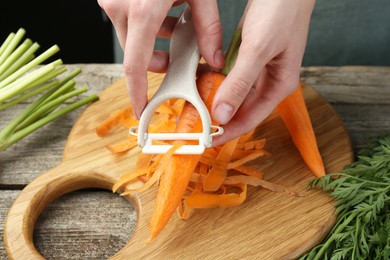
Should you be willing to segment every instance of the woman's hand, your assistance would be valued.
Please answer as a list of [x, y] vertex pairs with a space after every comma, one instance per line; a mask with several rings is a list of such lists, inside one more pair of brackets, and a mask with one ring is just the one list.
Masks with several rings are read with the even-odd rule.
[[235, 65], [219, 89], [214, 99], [212, 110], [212, 118], [222, 124], [225, 131], [223, 135], [213, 139], [213, 145], [218, 145], [235, 138], [250, 131], [263, 121], [284, 98], [296, 89], [300, 73], [300, 69], [305, 47], [311, 14], [314, 6], [314, 0], [303, 1], [299, 0], [253, 0], [248, 3], [243, 21], [242, 34], [242, 41]]
[[[124, 51], [124, 60], [123, 64], [128, 92], [135, 116], [139, 118], [147, 102], [147, 71], [163, 72], [167, 69], [169, 53], [161, 51], [154, 51], [154, 45], [156, 37], [170, 37], [174, 26], [176, 22], [176, 18], [167, 16], [170, 9], [174, 4], [179, 4], [184, 1], [164, 0], [98, 0], [99, 5], [104, 9], [114, 26], [121, 46]], [[186, 1], [190, 4], [192, 11], [192, 17], [197, 37], [198, 46], [202, 55], [210, 66], [219, 69], [224, 66], [224, 58], [222, 48], [222, 32], [216, 0], [209, 0], [205, 1], [195, 0]]]

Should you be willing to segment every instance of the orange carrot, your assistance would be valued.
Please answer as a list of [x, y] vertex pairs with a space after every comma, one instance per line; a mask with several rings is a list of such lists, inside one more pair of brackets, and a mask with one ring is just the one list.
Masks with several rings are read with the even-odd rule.
[[[210, 170], [207, 176], [205, 177], [203, 185], [203, 189], [206, 191], [217, 191], [223, 182], [223, 181], [227, 175], [227, 171], [228, 169], [227, 167], [223, 167], [213, 166]], [[221, 161], [226, 164], [230, 161], [238, 142], [239, 138], [237, 138], [224, 144], [218, 155], [216, 159], [219, 161]]]
[[128, 151], [137, 146], [137, 141], [134, 137], [123, 142], [116, 144], [107, 146], [107, 149], [111, 151], [113, 153], [123, 153]]
[[257, 169], [249, 167], [243, 166], [242, 165], [237, 167], [236, 167], [233, 169], [239, 172], [249, 176], [253, 176], [259, 178], [263, 178], [264, 174], [263, 172]]
[[325, 175], [325, 169], [317, 144], [315, 135], [303, 95], [301, 83], [299, 84], [297, 90], [292, 94], [283, 100], [277, 107], [277, 109], [284, 123], [288, 129], [294, 143], [301, 155], [305, 163], [315, 176], [320, 177]]
[[221, 208], [227, 207], [236, 206], [240, 204], [245, 200], [247, 191], [247, 185], [243, 184], [237, 184], [236, 186], [241, 189], [241, 193], [234, 193], [221, 194], [199, 193], [195, 193], [189, 196], [184, 199], [184, 203], [187, 208], [202, 208], [219, 207], [223, 207]]
[[237, 145], [237, 149], [242, 149], [246, 150], [255, 149], [262, 149], [265, 145], [265, 139], [261, 139], [259, 140], [249, 141], [244, 143], [240, 143]]
[[[154, 239], [168, 222], [179, 205], [186, 190], [192, 174], [199, 161], [200, 155], [179, 155], [177, 154], [172, 156], [168, 166], [161, 178], [154, 210], [151, 217], [150, 224], [150, 231], [151, 233], [150, 240]], [[215, 72], [209, 72], [201, 75], [197, 80], [198, 91], [207, 108], [210, 110], [214, 96], [219, 86], [225, 78], [225, 75]], [[176, 132], [202, 132], [202, 121], [195, 107], [189, 103], [186, 103], [183, 109], [177, 124]]]
[[129, 106], [117, 111], [116, 111], [107, 119], [102, 123], [98, 126], [96, 128], [96, 132], [98, 136], [102, 137], [107, 135], [108, 134], [117, 126], [124, 120], [130, 116], [132, 112], [132, 108]]
[[264, 150], [259, 150], [261, 151], [255, 151], [247, 156], [244, 157], [238, 160], [231, 162], [227, 165], [227, 169], [231, 169], [236, 168], [236, 167], [241, 165], [258, 158], [268, 154], [268, 152]]

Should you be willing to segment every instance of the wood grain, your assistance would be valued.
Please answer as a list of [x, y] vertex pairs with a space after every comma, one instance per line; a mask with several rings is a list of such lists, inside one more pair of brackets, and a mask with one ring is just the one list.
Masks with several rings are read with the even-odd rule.
[[[132, 217], [137, 214], [130, 208], [125, 207], [129, 204], [112, 193], [110, 203], [112, 208], [122, 209], [122, 214], [118, 213], [115, 218], [107, 218], [108, 214], [99, 214], [98, 208], [105, 204], [107, 192], [83, 190], [78, 192], [73, 192], [50, 203], [47, 209], [42, 212], [34, 231], [34, 236], [41, 238], [33, 241], [42, 254], [48, 259], [57, 259], [61, 256], [65, 259], [105, 259], [118, 251], [118, 247], [110, 238], [120, 231], [115, 228], [129, 221], [126, 213], [129, 209]], [[339, 115], [349, 132], [355, 153], [362, 147], [375, 140], [378, 135], [390, 134], [390, 106], [389, 102], [390, 90], [390, 67], [359, 66], [359, 67], [303, 67], [301, 77], [304, 82], [308, 83], [326, 98]], [[51, 123], [0, 154], [0, 259], [7, 259], [3, 241], [3, 230], [5, 218], [10, 207], [22, 188], [38, 176], [60, 163], [67, 137], [74, 123], [81, 113], [82, 109], [73, 112], [63, 118]], [[109, 85], [123, 76], [122, 65], [118, 64], [76, 64], [66, 65], [69, 70], [80, 66], [84, 72], [76, 78], [79, 86], [88, 86], [91, 92], [99, 93]], [[0, 128], [4, 126], [14, 115], [30, 102], [26, 102], [20, 106], [0, 112]], [[71, 219], [79, 223], [79, 229], [64, 228], [56, 224], [60, 222], [72, 226]], [[125, 230], [122, 238], [121, 245], [125, 244], [132, 230]], [[91, 218], [87, 219], [83, 213], [78, 214], [84, 207], [90, 209]], [[99, 233], [99, 237], [95, 236], [94, 232], [99, 231], [103, 225], [108, 228], [111, 224], [112, 228], [103, 233]], [[78, 234], [79, 240], [68, 239], [66, 243], [61, 243], [62, 239], [74, 236]], [[69, 208], [68, 214], [63, 214], [63, 207]], [[94, 218], [100, 221], [95, 226]], [[55, 213], [55, 221], [51, 219]], [[134, 225], [136, 219], [131, 219]], [[66, 199], [68, 196], [75, 199]], [[87, 242], [94, 240], [93, 244]]]
[[[109, 191], [97, 190], [81, 190], [64, 195], [49, 204], [38, 219], [34, 229], [33, 242], [40, 253], [47, 259], [106, 259], [113, 255], [118, 251], [128, 242], [136, 223], [137, 216], [136, 212], [130, 203], [125, 199]], [[6, 217], [9, 209], [18, 195], [20, 191], [16, 190], [5, 190], [1, 192], [0, 201], [0, 240], [3, 241], [3, 230]], [[0, 259], [7, 259], [5, 248], [3, 242], [1, 242], [0, 253]]]
[[[248, 199], [244, 204], [233, 209], [198, 210], [188, 222], [181, 221], [174, 217], [160, 236], [151, 244], [144, 243], [148, 236], [147, 224], [152, 208], [156, 190], [152, 190], [127, 198], [134, 203], [138, 214], [138, 221], [131, 239], [113, 258], [125, 259], [131, 256], [135, 259], [154, 258], [164, 259], [195, 258], [206, 258], [211, 259], [220, 257], [237, 258], [242, 255], [255, 257], [260, 259], [297, 257], [316, 243], [326, 234], [333, 222], [333, 205], [330, 197], [319, 191], [305, 192], [305, 187], [312, 176], [303, 163], [279, 117], [274, 116], [257, 129], [256, 135], [268, 138], [269, 151], [274, 155], [269, 159], [256, 160], [256, 165], [267, 173], [267, 179], [287, 186], [302, 193], [303, 197], [295, 197], [259, 189], [250, 189]], [[83, 113], [72, 129], [65, 147], [62, 162], [48, 172], [39, 176], [23, 190], [10, 210], [5, 226], [6, 249], [11, 259], [40, 258], [40, 254], [36, 250], [32, 241], [34, 224], [47, 204], [63, 194], [79, 189], [95, 187], [109, 189], [119, 176], [131, 168], [139, 149], [119, 157], [109, 153], [104, 146], [126, 138], [126, 129], [119, 130], [108, 138], [100, 139], [94, 133], [94, 127], [114, 110], [128, 104], [123, 81], [119, 81], [103, 92], [100, 101], [93, 104]], [[352, 151], [348, 135], [344, 126], [334, 110], [325, 100], [309, 87], [305, 87], [305, 95], [319, 141], [319, 146], [328, 171], [339, 171], [344, 165], [352, 160]], [[150, 85], [157, 86], [161, 80], [161, 76], [150, 74]]]
[[[302, 68], [301, 79], [311, 86], [324, 96], [336, 111], [346, 126], [350, 134], [353, 147], [355, 153], [364, 146], [372, 142], [380, 135], [389, 134], [390, 118], [390, 106], [389, 102], [390, 90], [390, 67], [357, 67], [310, 67]], [[80, 115], [82, 109], [71, 113], [39, 130], [0, 154], [0, 187], [15, 187], [22, 188], [42, 173], [60, 163], [67, 137], [74, 123]], [[121, 64], [76, 64], [67, 66], [70, 71], [76, 67], [82, 67], [83, 73], [76, 78], [78, 87], [86, 85], [90, 89], [89, 93], [99, 93], [123, 76]], [[24, 103], [9, 110], [0, 111], [0, 129], [12, 118], [28, 103]]]

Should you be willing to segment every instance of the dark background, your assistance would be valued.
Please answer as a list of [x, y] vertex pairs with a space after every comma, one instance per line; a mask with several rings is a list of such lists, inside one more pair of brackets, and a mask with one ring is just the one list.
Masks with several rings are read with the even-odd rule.
[[26, 30], [26, 37], [40, 44], [41, 46], [37, 53], [41, 53], [56, 43], [60, 48], [60, 52], [56, 53], [56, 58], [61, 58], [66, 63], [110, 63], [114, 62], [112, 29], [111, 23], [105, 20], [102, 12], [96, 0], [60, 0], [6, 1], [2, 0], [0, 7], [0, 43], [2, 43], [11, 32], [15, 32], [21, 27]]
[[[39, 53], [47, 49], [54, 44], [58, 44], [61, 50], [56, 56], [62, 58], [65, 63], [122, 63], [123, 53], [118, 44], [110, 22], [103, 14], [96, 0], [53, 0], [17, 1], [3, 0], [0, 6], [0, 42], [3, 42], [10, 32], [16, 32], [21, 26], [27, 30], [27, 36], [41, 45]], [[315, 8], [313, 12], [307, 44], [303, 62], [303, 66], [314, 66], [373, 65], [390, 66], [390, 0], [317, 0]], [[223, 45], [226, 50], [230, 38], [244, 10], [247, 0], [218, 0], [223, 28]], [[156, 44], [156, 49], [168, 49], [169, 39], [157, 39]], [[180, 12], [180, 7], [170, 13], [177, 16]]]

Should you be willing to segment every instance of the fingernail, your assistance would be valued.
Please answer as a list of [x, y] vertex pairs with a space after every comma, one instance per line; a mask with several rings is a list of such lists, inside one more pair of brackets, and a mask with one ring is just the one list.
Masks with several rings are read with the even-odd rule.
[[230, 105], [226, 103], [222, 103], [218, 105], [214, 111], [214, 120], [215, 120], [221, 124], [225, 124], [229, 122], [229, 121], [233, 115], [233, 112], [234, 108]]
[[214, 54], [214, 63], [217, 68], [223, 68], [225, 63], [224, 54], [222, 49], [218, 49]]

